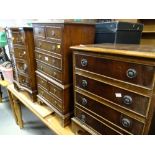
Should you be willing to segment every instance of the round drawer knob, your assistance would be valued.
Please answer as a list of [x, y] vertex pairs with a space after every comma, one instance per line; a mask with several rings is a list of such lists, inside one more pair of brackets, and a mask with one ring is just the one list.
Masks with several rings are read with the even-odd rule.
[[82, 59], [81, 61], [81, 65], [84, 67], [87, 66], [88, 62], [86, 59]]
[[131, 121], [129, 119], [125, 118], [124, 117], [121, 121], [123, 127], [127, 128], [131, 127]]
[[88, 84], [86, 80], [82, 80], [82, 87], [87, 87]]
[[129, 78], [133, 78], [137, 76], [137, 73], [135, 69], [128, 69], [127, 72], [127, 77]]
[[127, 95], [126, 94], [123, 98], [123, 103], [127, 105], [131, 105], [133, 100], [132, 101], [132, 97]]
[[81, 121], [84, 122], [85, 122], [86, 117], [83, 113], [81, 116]]
[[82, 98], [82, 105], [86, 105], [87, 103], [87, 99], [86, 98]]
[[25, 79], [22, 79], [22, 83], [25, 83]]

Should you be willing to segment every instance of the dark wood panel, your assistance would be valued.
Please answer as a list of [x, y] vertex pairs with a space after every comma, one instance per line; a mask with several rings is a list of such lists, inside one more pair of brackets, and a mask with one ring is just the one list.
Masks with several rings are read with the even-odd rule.
[[55, 26], [46, 26], [46, 37], [48, 38], [61, 39], [62, 39], [63, 32], [61, 31], [63, 31], [62, 28], [63, 27]]
[[[83, 107], [88, 109], [106, 119], [120, 127], [134, 134], [142, 134], [143, 130], [143, 128], [144, 124], [133, 119], [134, 118], [129, 117], [124, 114], [109, 107], [105, 105], [103, 104], [105, 103], [100, 103], [94, 100], [79, 93], [76, 93], [76, 102], [82, 106]], [[127, 126], [127, 127], [123, 125], [122, 121], [125, 117], [126, 121], [126, 124], [127, 122], [129, 126]]]
[[62, 78], [62, 72], [60, 72], [60, 71], [49, 66], [45, 64], [38, 61], [37, 62], [37, 70], [47, 75], [48, 76], [49, 76], [53, 79], [61, 83], [65, 83], [64, 82]]
[[114, 78], [119, 80], [124, 81], [138, 85], [144, 86], [147, 87], [152, 88], [153, 82], [153, 78], [155, 69], [153, 66], [149, 66], [140, 64], [131, 63], [123, 61], [118, 61], [104, 58], [95, 56], [87, 56], [87, 54], [82, 55], [78, 54], [76, 54], [75, 57], [76, 62], [76, 67], [81, 69], [86, 70], [99, 74], [109, 77]]
[[35, 51], [35, 53], [36, 59], [45, 63], [52, 66], [53, 67], [57, 69], [62, 70], [62, 59], [57, 57], [53, 57], [53, 56], [54, 55], [50, 54], [51, 55], [45, 54], [39, 51]]
[[79, 109], [80, 108], [75, 107], [75, 117], [76, 117], [83, 123], [91, 127], [94, 127], [92, 128], [101, 134], [106, 135], [116, 135], [120, 134], [118, 133], [105, 125], [90, 115]]
[[49, 41], [36, 39], [35, 42], [36, 49], [37, 48], [47, 50], [47, 51], [52, 53], [61, 54], [62, 53], [61, 50], [61, 44], [56, 42], [55, 40], [55, 42], [51, 42]]
[[78, 75], [76, 75], [76, 86], [102, 97], [119, 105], [125, 107], [145, 116], [147, 111], [148, 106], [149, 98], [129, 91], [118, 88], [114, 86], [109, 85], [104, 83], [102, 83], [98, 81]]

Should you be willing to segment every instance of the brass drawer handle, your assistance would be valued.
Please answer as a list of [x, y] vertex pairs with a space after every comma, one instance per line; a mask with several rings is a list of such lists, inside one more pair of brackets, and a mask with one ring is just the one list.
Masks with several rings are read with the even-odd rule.
[[82, 67], [83, 67], [87, 66], [88, 62], [86, 59], [82, 59], [81, 62]]
[[137, 73], [135, 69], [128, 69], [126, 75], [127, 73], [127, 77], [130, 78], [135, 78], [137, 75]]
[[55, 95], [57, 91], [56, 90], [56, 89], [53, 90], [54, 92]]
[[42, 97], [44, 94], [43, 90], [41, 93]]
[[84, 122], [86, 121], [86, 117], [83, 113], [81, 116], [81, 121]]
[[83, 131], [79, 129], [78, 132], [77, 130], [75, 134], [78, 135], [85, 135], [84, 131]]
[[87, 87], [88, 84], [86, 80], [82, 80], [82, 87]]
[[26, 53], [24, 50], [22, 53], [19, 53], [19, 57], [23, 57]]
[[132, 124], [131, 120], [130, 120], [127, 118], [122, 118], [121, 121], [122, 126], [126, 128], [130, 128]]
[[38, 44], [38, 45], [41, 49], [42, 44], [40, 41]]
[[43, 72], [43, 66], [40, 66], [40, 68]]
[[52, 37], [53, 36], [55, 36], [55, 31], [53, 29], [51, 32]]
[[87, 103], [87, 99], [86, 98], [82, 98], [82, 105], [86, 105]]
[[55, 71], [53, 74], [54, 78], [57, 74]]
[[54, 45], [52, 45], [52, 50], [55, 50], [56, 48], [56, 46]]
[[40, 60], [42, 56], [39, 54], [38, 57]]
[[52, 59], [52, 64], [56, 63], [55, 62], [55, 59]]
[[42, 79], [41, 83], [44, 84], [44, 81]]
[[131, 96], [125, 95], [123, 98], [123, 103], [127, 105], [131, 105], [133, 101]]
[[22, 83], [25, 83], [25, 79], [22, 79]]

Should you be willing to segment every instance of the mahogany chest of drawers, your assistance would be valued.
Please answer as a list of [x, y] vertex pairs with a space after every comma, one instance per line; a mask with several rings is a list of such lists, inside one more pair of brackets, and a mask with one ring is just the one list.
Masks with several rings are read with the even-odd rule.
[[37, 76], [38, 96], [38, 102], [48, 105], [59, 117], [61, 121], [62, 126], [66, 126], [70, 122], [70, 118], [73, 113], [73, 101], [72, 70], [72, 53], [69, 47], [73, 45], [86, 44], [90, 44], [94, 42], [95, 32], [95, 24], [73, 23], [59, 22], [61, 23], [33, 23], [34, 34], [35, 42], [35, 54], [37, 66], [37, 72], [36, 70]]
[[[81, 125], [81, 127], [85, 126], [86, 131], [81, 133], [89, 132], [89, 130], [98, 134], [106, 134], [110, 135], [123, 134], [155, 134], [155, 119], [154, 115], [155, 97], [155, 48], [146, 46], [118, 44], [113, 45], [111, 44], [93, 44], [95, 45], [77, 46], [70, 47], [73, 51], [73, 65], [74, 87], [74, 115], [73, 124]], [[80, 133], [82, 130], [74, 126], [74, 133]]]
[[13, 81], [15, 88], [17, 88], [19, 90], [23, 90], [27, 91], [30, 95], [33, 101], [36, 101], [37, 97], [36, 98], [37, 92], [36, 76], [35, 74], [36, 66], [34, 50], [34, 44], [33, 31], [32, 27], [27, 27], [15, 28], [11, 27], [13, 28], [7, 28], [7, 35], [9, 48], [12, 62], [13, 68], [13, 73], [14, 81]]

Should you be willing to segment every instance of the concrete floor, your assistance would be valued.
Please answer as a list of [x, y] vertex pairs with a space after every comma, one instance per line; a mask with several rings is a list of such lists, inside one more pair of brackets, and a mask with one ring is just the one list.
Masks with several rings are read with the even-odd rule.
[[[22, 112], [24, 124], [24, 128], [22, 129], [20, 129], [18, 125], [16, 123], [13, 116], [10, 105], [8, 101], [4, 101], [3, 103], [0, 103], [0, 135], [53, 135], [54, 133], [48, 128], [30, 111], [26, 108], [27, 107], [22, 106]], [[6, 99], [7, 97], [5, 96], [2, 97]], [[3, 91], [5, 91], [4, 89]]]

